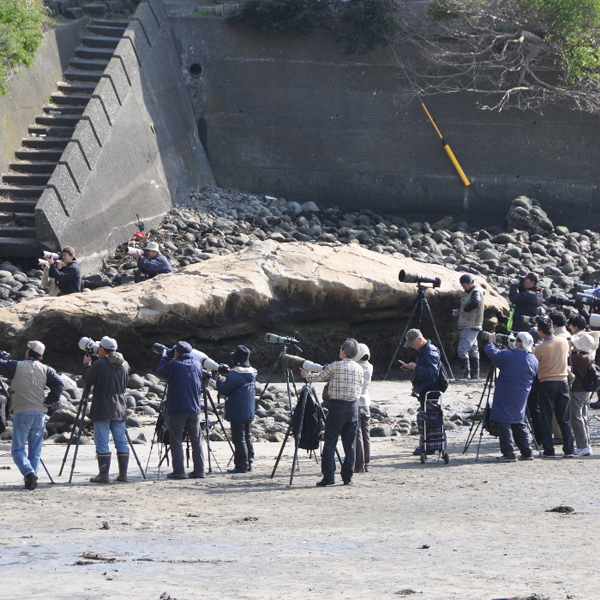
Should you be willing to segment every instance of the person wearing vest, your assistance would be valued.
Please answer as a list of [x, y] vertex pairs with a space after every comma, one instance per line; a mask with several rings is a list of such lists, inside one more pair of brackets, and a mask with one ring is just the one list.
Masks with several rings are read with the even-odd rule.
[[129, 450], [126, 431], [127, 405], [125, 397], [130, 368], [121, 353], [117, 352], [117, 341], [105, 335], [100, 342], [98, 350], [98, 359], [93, 364], [89, 355], [84, 356], [83, 381], [86, 387], [93, 388], [90, 416], [92, 420], [99, 472], [97, 476], [90, 478], [92, 483], [110, 483], [109, 475], [111, 460], [111, 453], [109, 447], [109, 433], [112, 433], [117, 453], [119, 472], [116, 481], [127, 482], [127, 473], [129, 458]]
[[484, 313], [484, 292], [475, 282], [471, 274], [463, 274], [458, 281], [466, 294], [460, 299], [460, 308], [458, 312], [458, 326], [460, 331], [458, 347], [458, 355], [463, 377], [475, 379], [479, 378], [479, 353], [477, 340], [478, 332], [482, 329]]
[[[42, 445], [45, 428], [47, 407], [59, 399], [64, 386], [61, 380], [53, 369], [41, 363], [41, 359], [45, 350], [44, 344], [39, 341], [28, 341], [24, 361], [10, 360], [0, 360], [0, 375], [11, 379], [11, 404], [13, 416], [13, 433], [11, 449], [13, 460], [24, 477], [26, 490], [34, 490], [37, 486], [37, 476], [41, 455]], [[45, 386], [51, 390], [45, 398]], [[26, 454], [25, 444], [29, 446]]]

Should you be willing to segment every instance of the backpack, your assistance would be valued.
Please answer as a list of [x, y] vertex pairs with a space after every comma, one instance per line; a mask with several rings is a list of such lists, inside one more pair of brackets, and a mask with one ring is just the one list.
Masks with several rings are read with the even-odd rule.
[[449, 385], [449, 381], [447, 373], [443, 363], [440, 363], [440, 369], [438, 377], [437, 386], [438, 390], [443, 393], [448, 389]]
[[[308, 392], [303, 390], [302, 394], [294, 410], [292, 417], [292, 428], [293, 434], [298, 442], [298, 447], [307, 450], [315, 450], [319, 448], [320, 434], [322, 423], [320, 412], [312, 397]], [[303, 395], [305, 400], [304, 413], [302, 423], [301, 419], [302, 403]]]
[[592, 360], [588, 369], [588, 370], [583, 378], [583, 386], [586, 391], [590, 392], [594, 392], [600, 390], [600, 367]]

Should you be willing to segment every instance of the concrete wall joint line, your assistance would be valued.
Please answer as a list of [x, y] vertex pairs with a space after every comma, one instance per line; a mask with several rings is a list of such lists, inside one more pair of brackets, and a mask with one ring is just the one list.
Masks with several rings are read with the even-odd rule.
[[62, 197], [58, 188], [53, 184], [47, 184], [45, 189], [53, 189], [66, 216], [70, 218], [70, 214]]
[[88, 159], [80, 140], [75, 138], [73, 138], [68, 142], [77, 144], [84, 159], [89, 170], [92, 171], [92, 167]]
[[82, 117], [81, 115], [81, 120], [87, 120], [90, 125], [98, 143], [101, 148], [103, 146], [94, 124], [91, 118], [87, 115], [83, 115]]
[[[125, 62], [122, 56], [118, 54], [113, 54], [113, 57], [118, 59], [121, 63], [124, 72], [130, 87], [132, 86], [132, 82], [126, 67]], [[134, 52], [139, 65], [140, 64], [138, 56], [137, 58], [137, 53], [134, 46]]]
[[[152, 47], [152, 44], [149, 37], [143, 22], [141, 19], [137, 18], [132, 18], [131, 21], [135, 21], [138, 22], [141, 27], [145, 37], [149, 46]], [[129, 37], [124, 34], [123, 37], [127, 37], [129, 40]], [[128, 31], [126, 30], [125, 34]]]
[[59, 161], [58, 161], [57, 165], [61, 165], [66, 167], [69, 174], [79, 194], [80, 192], [81, 194], [81, 190], [72, 170], [70, 165], [68, 161], [61, 160]]
[[111, 74], [107, 73], [103, 73], [100, 78], [108, 78], [111, 83], [118, 101], [119, 105], [122, 106], [123, 104], [119, 95], [118, 91]]
[[95, 99], [99, 100], [105, 113], [108, 122], [110, 126], [112, 126], [112, 122], [110, 116], [106, 107], [104, 99], [101, 95], [97, 94], [93, 94], [90, 98], [91, 99]]

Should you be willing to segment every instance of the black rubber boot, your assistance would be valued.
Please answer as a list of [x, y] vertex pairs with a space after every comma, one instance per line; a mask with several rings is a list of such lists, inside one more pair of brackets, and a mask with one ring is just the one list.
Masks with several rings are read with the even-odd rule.
[[470, 369], [469, 358], [459, 358], [459, 360], [460, 366], [463, 372], [461, 378], [466, 379], [468, 379], [470, 375]]
[[470, 371], [470, 375], [471, 379], [479, 379], [479, 357], [469, 357]]
[[97, 455], [97, 459], [99, 468], [99, 472], [96, 477], [90, 478], [90, 482], [97, 483], [110, 483], [109, 475], [111, 459], [111, 454], [104, 454], [102, 455]]
[[128, 466], [129, 458], [129, 453], [117, 453], [117, 457], [119, 470], [119, 473], [116, 479], [120, 482], [128, 482], [127, 475]]

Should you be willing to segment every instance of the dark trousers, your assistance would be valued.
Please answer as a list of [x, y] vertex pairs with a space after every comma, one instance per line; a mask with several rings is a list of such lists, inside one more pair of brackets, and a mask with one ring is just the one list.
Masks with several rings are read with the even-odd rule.
[[569, 388], [567, 381], [545, 381], [539, 383], [538, 400], [542, 430], [542, 439], [544, 455], [554, 455], [552, 416], [554, 414], [561, 431], [563, 442], [563, 452], [566, 454], [573, 454], [574, 446], [574, 438], [571, 426], [569, 404], [570, 399]]
[[527, 400], [527, 411], [528, 411], [535, 440], [540, 445], [542, 444], [543, 436], [538, 400], [538, 388], [536, 383], [535, 390], [532, 388]]
[[524, 420], [520, 422], [511, 424], [507, 423], [497, 423], [499, 434], [500, 449], [503, 456], [511, 457], [515, 456], [513, 440], [514, 435], [514, 442], [523, 456], [527, 457], [532, 455], [532, 449], [528, 429]]
[[368, 407], [360, 407], [358, 410], [358, 417], [355, 460], [355, 470], [360, 470], [367, 466], [370, 462], [370, 411]]
[[168, 414], [168, 423], [169, 437], [173, 467], [173, 472], [180, 475], [185, 473], [183, 446], [184, 431], [187, 431], [192, 449], [193, 466], [194, 466], [193, 472], [197, 474], [205, 474], [204, 459], [204, 453], [200, 438], [201, 415], [196, 413]]
[[254, 451], [251, 434], [251, 428], [252, 422], [244, 423], [230, 423], [231, 435], [234, 448], [234, 463], [236, 468], [243, 471], [249, 470], [254, 458]]
[[356, 401], [352, 402], [331, 400], [330, 407], [325, 421], [324, 444], [322, 456], [322, 473], [325, 480], [331, 482], [335, 481], [335, 452], [338, 439], [341, 435], [345, 456], [341, 471], [343, 482], [350, 482], [354, 471], [355, 462], [356, 434], [358, 423], [358, 411]]

